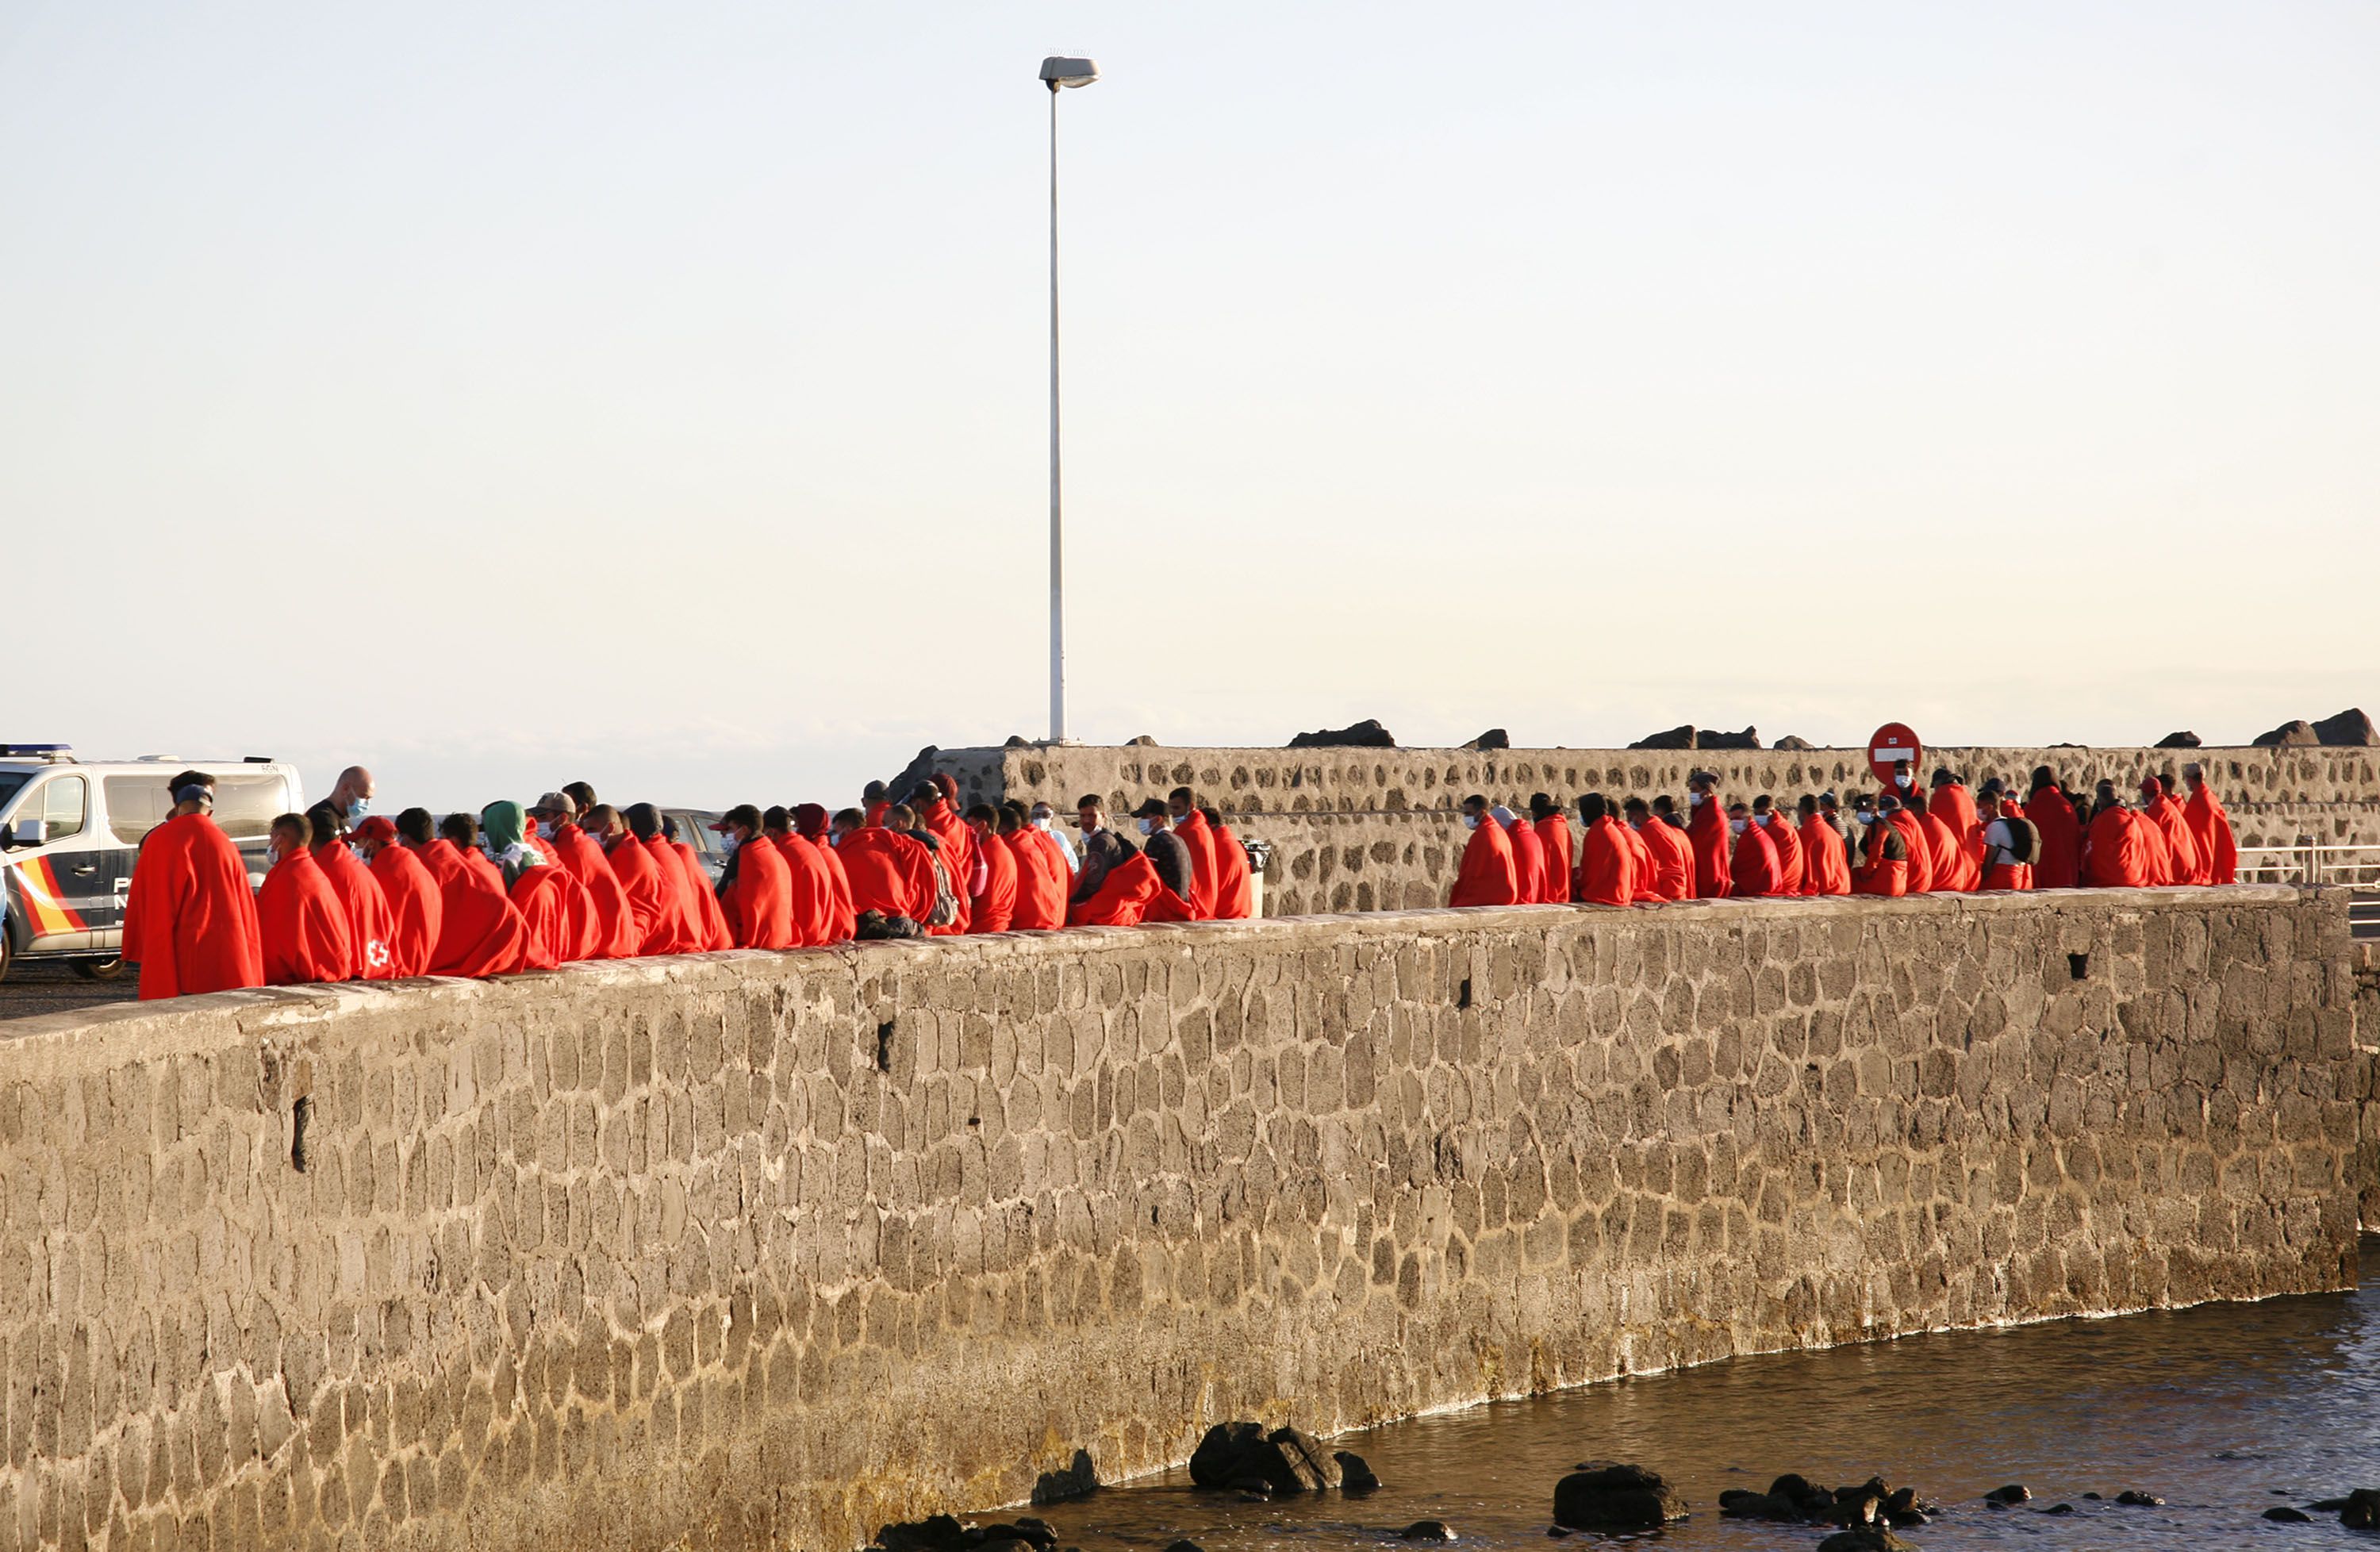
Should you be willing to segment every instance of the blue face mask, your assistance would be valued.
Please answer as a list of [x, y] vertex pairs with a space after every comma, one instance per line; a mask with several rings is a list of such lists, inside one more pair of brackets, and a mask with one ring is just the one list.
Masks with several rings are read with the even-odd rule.
[[370, 799], [367, 797], [358, 797], [351, 801], [346, 807], [346, 817], [350, 822], [358, 822], [370, 813]]

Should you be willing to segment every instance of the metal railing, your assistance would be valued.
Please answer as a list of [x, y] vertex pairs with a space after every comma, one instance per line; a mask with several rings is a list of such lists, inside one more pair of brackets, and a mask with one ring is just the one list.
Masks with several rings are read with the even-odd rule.
[[2380, 844], [2318, 844], [2306, 838], [2294, 845], [2240, 848], [2238, 855], [2238, 879], [2241, 882], [2269, 882], [2340, 885], [2362, 891], [2380, 890]]

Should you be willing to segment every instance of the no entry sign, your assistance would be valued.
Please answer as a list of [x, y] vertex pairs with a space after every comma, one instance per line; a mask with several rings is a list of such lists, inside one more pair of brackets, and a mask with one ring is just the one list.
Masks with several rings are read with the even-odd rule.
[[1908, 725], [1898, 722], [1888, 722], [1876, 730], [1869, 741], [1869, 760], [1872, 772], [1880, 782], [1889, 783], [1893, 778], [1895, 762], [1906, 760], [1909, 764], [1914, 786], [1923, 752], [1918, 735]]

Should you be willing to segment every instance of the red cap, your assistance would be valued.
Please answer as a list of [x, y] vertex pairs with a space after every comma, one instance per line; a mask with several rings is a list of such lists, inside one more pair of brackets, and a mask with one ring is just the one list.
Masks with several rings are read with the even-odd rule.
[[393, 843], [397, 840], [397, 833], [392, 821], [387, 817], [375, 815], [365, 818], [350, 832], [350, 840], [356, 843], [370, 842]]

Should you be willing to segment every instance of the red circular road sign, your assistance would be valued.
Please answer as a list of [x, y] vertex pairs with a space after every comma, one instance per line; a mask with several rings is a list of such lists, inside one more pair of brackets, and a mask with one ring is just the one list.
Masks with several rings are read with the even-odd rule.
[[1868, 753], [1871, 771], [1880, 782], [1889, 784], [1893, 779], [1895, 762], [1904, 760], [1909, 762], [1914, 787], [1923, 750], [1918, 735], [1907, 724], [1888, 721], [1877, 729], [1869, 741]]

